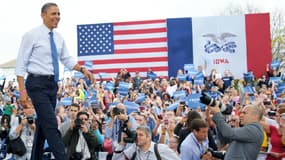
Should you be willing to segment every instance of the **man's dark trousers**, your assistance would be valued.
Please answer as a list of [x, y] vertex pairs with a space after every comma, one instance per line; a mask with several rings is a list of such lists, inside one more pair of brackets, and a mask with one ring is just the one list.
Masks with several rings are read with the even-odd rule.
[[45, 140], [46, 138], [51, 150], [54, 155], [56, 160], [67, 160], [63, 141], [60, 133], [58, 129], [57, 121], [54, 110], [55, 110], [57, 95], [57, 91], [58, 87], [56, 82], [54, 80], [54, 76], [29, 74], [26, 83], [26, 89], [28, 94], [31, 99], [37, 114], [36, 125], [36, 131], [34, 139], [32, 153], [31, 160], [41, 160], [44, 151], [43, 149]]

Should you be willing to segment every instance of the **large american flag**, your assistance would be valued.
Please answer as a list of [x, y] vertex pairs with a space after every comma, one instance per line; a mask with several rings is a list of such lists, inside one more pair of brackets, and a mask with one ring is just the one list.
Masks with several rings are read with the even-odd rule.
[[109, 23], [95, 24], [79, 25], [77, 26], [78, 42], [78, 60], [81, 65], [91, 61], [93, 65], [92, 65], [91, 69], [97, 78], [99, 73], [106, 73], [103, 79], [108, 79], [116, 76], [120, 69], [125, 68], [134, 76], [135, 71], [139, 71], [141, 76], [145, 77], [149, 67], [160, 77], [168, 77], [167, 37], [166, 20], [150, 20], [148, 21], [137, 21], [129, 22]]

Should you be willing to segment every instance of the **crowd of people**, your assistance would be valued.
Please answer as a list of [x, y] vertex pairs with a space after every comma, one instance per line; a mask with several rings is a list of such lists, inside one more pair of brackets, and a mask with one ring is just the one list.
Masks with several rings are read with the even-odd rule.
[[[235, 79], [227, 69], [222, 78], [215, 78], [215, 70], [208, 75], [202, 70], [205, 79], [203, 84], [195, 85], [189, 76], [186, 81], [174, 77], [170, 79], [141, 77], [138, 71], [134, 77], [123, 68], [113, 80], [106, 81], [102, 79], [93, 84], [88, 84], [84, 78], [69, 77], [58, 83], [59, 87], [57, 94], [57, 104], [55, 112], [59, 129], [65, 146], [68, 159], [96, 159], [100, 153], [108, 153], [107, 157], [115, 159], [165, 159], [179, 159], [183, 160], [194, 159], [245, 159], [249, 157], [253, 159], [282, 159], [285, 154], [284, 148], [285, 132], [285, 104], [283, 100], [284, 92], [277, 93], [277, 82], [268, 81], [270, 74], [246, 82], [242, 79]], [[26, 160], [31, 156], [37, 117], [33, 108], [24, 108], [18, 103], [19, 93], [17, 82], [9, 81], [7, 85], [3, 80], [1, 98], [1, 158], [10, 157]], [[25, 155], [10, 154], [6, 152], [5, 143], [6, 139], [15, 139], [20, 136], [25, 145], [26, 151]], [[196, 106], [187, 102], [187, 96], [198, 93], [202, 96], [215, 100], [215, 104], [207, 104], [205, 108], [202, 102]], [[127, 95], [120, 95], [121, 91], [118, 85], [123, 82], [128, 84]], [[44, 158], [52, 160], [53, 156], [49, 150], [49, 146], [46, 141]], [[176, 91], [185, 91], [186, 94], [181, 97], [175, 97]], [[252, 87], [254, 93], [249, 93], [243, 88]], [[229, 111], [223, 111], [224, 105]], [[65, 103], [66, 99], [72, 100]]]

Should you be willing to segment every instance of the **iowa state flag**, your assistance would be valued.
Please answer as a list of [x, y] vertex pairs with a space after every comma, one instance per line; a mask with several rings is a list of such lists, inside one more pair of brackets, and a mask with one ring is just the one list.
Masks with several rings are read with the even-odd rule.
[[77, 25], [78, 45], [78, 62], [83, 65], [87, 61], [92, 63], [91, 69], [98, 79], [98, 73], [105, 73], [103, 78], [108, 78], [115, 77], [121, 68], [126, 68], [133, 76], [135, 71], [140, 71], [142, 76], [146, 76], [147, 69], [150, 68], [160, 77], [176, 76], [177, 70], [183, 68], [185, 64], [193, 64], [195, 66], [207, 64], [207, 74], [209, 74], [211, 69], [216, 69], [219, 73], [223, 73], [227, 68], [237, 77], [242, 77], [243, 73], [252, 70], [257, 77], [264, 72], [266, 64], [271, 62], [271, 48], [269, 14], [248, 14], [250, 15], [238, 16], [200, 17], [194, 18], [174, 18], [163, 20], [156, 20], [125, 22]]

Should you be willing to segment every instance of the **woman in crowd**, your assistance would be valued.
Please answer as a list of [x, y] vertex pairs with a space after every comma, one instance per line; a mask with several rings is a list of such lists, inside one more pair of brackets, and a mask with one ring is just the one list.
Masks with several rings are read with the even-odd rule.
[[279, 125], [279, 127], [278, 128], [272, 125], [269, 125], [264, 122], [262, 122], [263, 127], [267, 134], [269, 135], [270, 139], [270, 143], [272, 147], [266, 159], [267, 160], [280, 160], [285, 157], [284, 151], [285, 147], [282, 142], [282, 136], [284, 136], [282, 132], [284, 129], [284, 124], [281, 124], [281, 116], [284, 112], [285, 114], [285, 104], [283, 103], [278, 106], [278, 109], [276, 113], [276, 120]]

